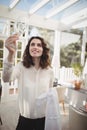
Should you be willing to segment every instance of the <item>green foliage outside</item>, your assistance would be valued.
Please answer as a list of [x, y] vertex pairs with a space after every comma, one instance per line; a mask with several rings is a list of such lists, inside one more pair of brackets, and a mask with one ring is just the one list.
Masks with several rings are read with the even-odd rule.
[[77, 43], [72, 43], [67, 46], [62, 47], [60, 50], [60, 60], [61, 66], [70, 67], [72, 67], [72, 64], [75, 63], [80, 63], [81, 61], [81, 50], [82, 46], [80, 42], [75, 42]]
[[77, 77], [81, 76], [83, 70], [83, 66], [79, 63], [73, 63], [72, 66], [74, 73]]

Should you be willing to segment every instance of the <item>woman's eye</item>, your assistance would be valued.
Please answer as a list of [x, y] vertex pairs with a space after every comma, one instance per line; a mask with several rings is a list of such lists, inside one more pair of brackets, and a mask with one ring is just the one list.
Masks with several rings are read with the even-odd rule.
[[42, 47], [42, 44], [40, 43], [35, 44], [37, 43], [31, 43], [31, 47], [32, 46]]
[[42, 44], [38, 43], [37, 46], [42, 47]]
[[35, 46], [35, 43], [31, 43], [31, 46]]

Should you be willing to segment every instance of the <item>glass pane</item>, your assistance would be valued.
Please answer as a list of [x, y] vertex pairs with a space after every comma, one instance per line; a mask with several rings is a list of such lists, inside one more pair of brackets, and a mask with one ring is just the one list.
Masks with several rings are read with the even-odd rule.
[[3, 58], [3, 50], [0, 50], [0, 58]]
[[17, 60], [17, 63], [21, 61], [19, 60]]
[[14, 88], [10, 88], [9, 90], [9, 94], [14, 94]]
[[18, 40], [18, 49], [21, 49], [22, 47], [22, 42], [19, 42]]
[[21, 51], [17, 51], [17, 58], [21, 58]]
[[0, 68], [4, 67], [3, 66], [3, 60], [0, 60]]
[[4, 49], [3, 48], [4, 42], [2, 41], [4, 40], [0, 40], [0, 48]]
[[10, 34], [13, 34], [15, 31], [15, 26], [13, 21], [11, 21], [10, 24]]

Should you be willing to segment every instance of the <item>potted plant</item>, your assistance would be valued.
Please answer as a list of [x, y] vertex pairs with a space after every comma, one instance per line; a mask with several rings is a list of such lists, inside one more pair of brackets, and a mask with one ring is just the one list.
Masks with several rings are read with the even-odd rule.
[[81, 79], [82, 75], [83, 67], [80, 63], [73, 63], [72, 65], [73, 71], [76, 76], [77, 77], [75, 81], [74, 80], [75, 89], [80, 89], [82, 82], [82, 77]]

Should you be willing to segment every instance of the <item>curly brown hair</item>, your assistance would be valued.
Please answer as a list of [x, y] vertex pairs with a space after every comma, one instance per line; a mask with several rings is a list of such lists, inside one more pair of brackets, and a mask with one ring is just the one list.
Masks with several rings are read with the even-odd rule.
[[23, 61], [22, 61], [24, 66], [27, 68], [28, 68], [33, 65], [34, 67], [34, 61], [33, 63], [32, 56], [30, 54], [29, 50], [30, 44], [33, 39], [39, 39], [41, 41], [43, 50], [43, 53], [40, 60], [40, 67], [43, 68], [43, 69], [49, 67], [47, 66], [51, 66], [50, 58], [50, 54], [49, 51], [50, 51], [48, 47], [47, 46], [47, 45], [42, 37], [36, 36], [32, 37], [29, 39], [29, 40], [24, 52], [23, 57]]

